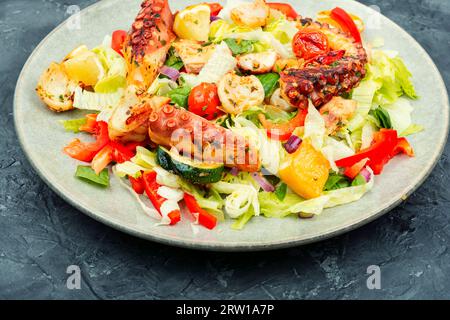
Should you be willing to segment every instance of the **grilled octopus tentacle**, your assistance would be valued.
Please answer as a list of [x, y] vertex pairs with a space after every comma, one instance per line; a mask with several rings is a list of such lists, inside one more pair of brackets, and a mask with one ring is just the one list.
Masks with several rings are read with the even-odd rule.
[[230, 131], [188, 111], [166, 104], [162, 108], [154, 109], [149, 118], [149, 135], [151, 140], [157, 144], [169, 147], [175, 147], [177, 151], [181, 152], [185, 155], [193, 156], [197, 159], [206, 162], [223, 163], [227, 166], [232, 167], [236, 167], [243, 171], [252, 172], [260, 170], [260, 162], [258, 152], [249, 142]]
[[136, 86], [145, 91], [151, 84], [158, 74], [160, 68], [163, 64], [170, 48], [171, 44], [176, 37], [173, 31], [173, 22], [174, 18], [167, 0], [146, 0], [141, 5], [141, 9], [136, 18], [125, 42], [124, 51], [124, 56], [128, 64], [128, 83]]
[[343, 53], [342, 57], [330, 65], [323, 64], [323, 60], [318, 59], [304, 63], [303, 68], [289, 68], [281, 73], [281, 93], [284, 99], [290, 102], [293, 106], [301, 108], [307, 108], [309, 98], [315, 106], [319, 107], [330, 101], [334, 96], [338, 96], [349, 92], [358, 85], [366, 73], [367, 54], [361, 43], [357, 43], [348, 35], [328, 25], [315, 22], [310, 19], [299, 19], [303, 28], [316, 29], [324, 33], [327, 37], [330, 43], [332, 50], [339, 50], [340, 52], [335, 51], [334, 54], [338, 55]]

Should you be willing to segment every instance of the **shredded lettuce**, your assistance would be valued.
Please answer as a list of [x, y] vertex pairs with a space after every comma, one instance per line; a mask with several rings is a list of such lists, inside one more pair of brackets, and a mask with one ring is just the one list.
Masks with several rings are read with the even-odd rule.
[[281, 57], [285, 59], [294, 57], [292, 46], [289, 44], [283, 45], [271, 32], [265, 32], [261, 29], [257, 29], [248, 32], [230, 33], [223, 36], [226, 38], [231, 38], [243, 40], [247, 40], [258, 41], [263, 45], [276, 51]]
[[399, 135], [403, 137], [405, 137], [414, 134], [422, 132], [424, 129], [425, 128], [421, 125], [415, 124], [411, 124], [406, 130]]
[[136, 149], [136, 153], [135, 157], [134, 157], [130, 160], [137, 165], [143, 167], [147, 169], [152, 169], [157, 166], [158, 166], [156, 159], [156, 154], [145, 148], [140, 146], [139, 145]]
[[251, 215], [260, 216], [260, 207], [258, 199], [258, 192], [260, 188], [248, 173], [241, 173], [236, 177], [231, 175], [227, 175], [224, 180], [217, 183], [212, 184], [212, 189], [219, 194], [227, 195], [224, 201], [224, 209], [226, 214], [231, 218], [236, 219], [244, 215], [248, 214], [250, 210], [254, 213]]
[[63, 120], [59, 121], [64, 127], [65, 130], [71, 132], [75, 133], [79, 133], [80, 132], [79, 128], [87, 122], [87, 120], [85, 117], [80, 119], [67, 120]]
[[96, 93], [84, 90], [80, 87], [76, 87], [74, 95], [74, 107], [78, 109], [89, 110], [101, 111], [113, 109], [117, 106], [123, 94], [123, 90], [121, 89], [114, 93]]
[[412, 122], [411, 115], [413, 111], [413, 107], [408, 99], [401, 97], [395, 103], [382, 106], [384, 110], [386, 110], [389, 115], [392, 128], [396, 130], [400, 134], [407, 130], [411, 126]]
[[295, 21], [289, 21], [284, 17], [277, 20], [272, 21], [266, 26], [264, 30], [271, 33], [274, 37], [284, 45], [291, 44], [293, 37], [298, 33], [298, 29]]
[[293, 193], [288, 193], [284, 201], [280, 201], [274, 193], [261, 192], [259, 195], [259, 200], [261, 207], [261, 212], [264, 216], [274, 218], [283, 218], [292, 214], [304, 213], [318, 215], [322, 213], [324, 209], [346, 204], [360, 200], [365, 194], [373, 188], [375, 178], [372, 171], [370, 182], [360, 185], [324, 192], [323, 196], [309, 200], [305, 200]]
[[116, 175], [121, 178], [123, 178], [129, 176], [134, 178], [138, 178], [141, 176], [141, 172], [144, 171], [149, 171], [149, 169], [138, 165], [133, 162], [130, 161], [119, 164], [116, 165]]
[[102, 45], [92, 50], [99, 58], [102, 64], [106, 71], [105, 77], [98, 82], [95, 87], [95, 92], [100, 93], [112, 93], [117, 92], [117, 90], [126, 86], [126, 80], [127, 68], [125, 59], [109, 46]]
[[210, 83], [217, 83], [222, 79], [224, 75], [231, 71], [235, 69], [237, 62], [233, 56], [230, 50], [225, 42], [221, 42], [215, 49], [210, 58], [198, 75], [194, 75], [190, 74], [182, 73], [181, 77], [184, 82], [186, 86], [193, 88], [203, 82]]
[[147, 92], [151, 95], [163, 96], [168, 94], [168, 93], [174, 89], [178, 88], [178, 84], [175, 82], [169, 79], [165, 78], [161, 78], [157, 77], [149, 88]]

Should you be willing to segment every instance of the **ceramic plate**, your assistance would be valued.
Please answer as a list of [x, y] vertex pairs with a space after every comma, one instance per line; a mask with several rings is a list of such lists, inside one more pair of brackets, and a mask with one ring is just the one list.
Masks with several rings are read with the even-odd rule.
[[[221, 223], [213, 232], [202, 228], [195, 231], [187, 221], [174, 227], [155, 227], [155, 221], [145, 215], [132, 195], [121, 187], [116, 179], [112, 179], [111, 188], [105, 191], [81, 182], [74, 177], [75, 168], [79, 163], [62, 154], [61, 149], [74, 138], [73, 134], [64, 132], [57, 120], [81, 117], [79, 112], [56, 114], [49, 111], [43, 106], [34, 91], [39, 76], [52, 61], [59, 61], [74, 48], [81, 44], [93, 47], [101, 43], [104, 36], [117, 29], [128, 29], [139, 9], [140, 0], [104, 0], [91, 6], [81, 12], [79, 29], [70, 28], [75, 21], [67, 21], [50, 33], [35, 50], [24, 67], [17, 84], [14, 109], [16, 127], [22, 146], [32, 165], [48, 185], [72, 205], [97, 220], [117, 229], [139, 237], [171, 245], [207, 250], [230, 251], [262, 250], [294, 246], [322, 240], [348, 231], [367, 223], [384, 214], [400, 203], [420, 185], [430, 173], [442, 153], [448, 135], [448, 98], [444, 82], [435, 65], [422, 47], [409, 35], [393, 22], [360, 3], [347, 0], [325, 1], [308, 0], [290, 1], [301, 15], [312, 17], [319, 11], [333, 8], [338, 5], [362, 17], [364, 21], [369, 22], [365, 37], [368, 42], [382, 35], [385, 40], [385, 48], [399, 51], [413, 74], [416, 86], [421, 99], [415, 102], [414, 122], [426, 126], [426, 132], [411, 137], [410, 141], [416, 150], [417, 156], [412, 159], [397, 156], [386, 168], [382, 175], [377, 178], [375, 188], [359, 202], [325, 211], [322, 215], [310, 220], [291, 218], [280, 220], [274, 219], [256, 218], [242, 231], [231, 230], [229, 222]], [[184, 8], [193, 1], [171, 1], [172, 11]]]

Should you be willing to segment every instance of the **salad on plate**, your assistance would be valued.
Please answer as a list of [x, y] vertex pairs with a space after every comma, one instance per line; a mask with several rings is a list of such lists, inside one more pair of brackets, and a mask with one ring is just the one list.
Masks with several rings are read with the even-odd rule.
[[314, 19], [300, 16], [290, 4], [255, 1], [230, 0], [223, 6], [218, 3], [198, 3], [173, 14], [167, 0], [145, 0], [129, 31], [118, 30], [107, 36], [100, 45], [92, 49], [82, 44], [60, 62], [51, 64], [38, 81], [36, 92], [51, 111], [66, 112], [76, 109], [87, 110], [84, 118], [60, 121], [67, 131], [90, 135], [92, 139], [77, 138], [64, 147], [63, 153], [83, 163], [75, 169], [75, 176], [81, 180], [108, 189], [111, 173], [134, 195], [146, 213], [163, 225], [175, 225], [184, 219], [213, 230], [222, 220], [233, 219], [233, 229], [240, 230], [255, 217], [282, 218], [293, 216], [312, 218], [329, 208], [358, 201], [368, 192], [391, 159], [398, 155], [413, 157], [414, 152], [406, 137], [424, 129], [420, 125], [412, 123], [412, 100], [418, 98], [408, 70], [399, 53], [385, 49], [382, 37], [367, 42], [364, 38], [365, 23], [362, 19], [338, 7], [318, 13]]

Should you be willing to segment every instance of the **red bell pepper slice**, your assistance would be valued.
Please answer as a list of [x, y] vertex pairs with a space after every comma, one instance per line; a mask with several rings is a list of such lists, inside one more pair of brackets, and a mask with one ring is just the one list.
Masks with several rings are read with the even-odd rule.
[[96, 141], [92, 143], [84, 143], [77, 139], [73, 140], [68, 146], [64, 148], [64, 152], [71, 157], [77, 160], [85, 162], [91, 162], [99, 151], [105, 147], [109, 142], [108, 126], [106, 122], [97, 122], [97, 126], [94, 133], [96, 137]]
[[267, 3], [268, 6], [272, 9], [277, 10], [281, 12], [287, 16], [289, 18], [296, 19], [298, 16], [297, 12], [295, 10], [290, 4], [284, 3]]
[[382, 171], [384, 167], [393, 157], [401, 152], [403, 152], [411, 156], [414, 154], [411, 147], [405, 138], [398, 138], [396, 130], [381, 129], [380, 131], [374, 134], [374, 142], [371, 147], [360, 151], [359, 153], [353, 156], [336, 161], [336, 165], [340, 167], [351, 167], [364, 159], [369, 158], [367, 165], [371, 167], [375, 174], [379, 175]]
[[[158, 194], [158, 190], [160, 187], [156, 180], [157, 176], [157, 172], [151, 171], [153, 172], [145, 172], [143, 175], [143, 180], [145, 188], [146, 193], [156, 210], [161, 214], [161, 208], [163, 204], [168, 199], [163, 198]], [[170, 225], [174, 225], [178, 223], [181, 219], [181, 214], [180, 210], [175, 210], [169, 213], [168, 216], [171, 222]]]
[[267, 120], [264, 114], [259, 114], [259, 120], [263, 126], [267, 131], [269, 138], [274, 139], [272, 140], [286, 141], [290, 138], [294, 130], [298, 127], [304, 126], [305, 121], [308, 111], [307, 109], [300, 109], [295, 117], [289, 121], [285, 123], [277, 124], [270, 122], [272, 121]]
[[216, 217], [205, 210], [201, 208], [194, 197], [186, 193], [185, 192], [184, 199], [185, 203], [189, 210], [192, 214], [198, 214], [198, 223], [206, 228], [211, 230], [215, 228], [217, 224], [217, 219]]
[[217, 3], [204, 3], [209, 6], [211, 10], [211, 17], [215, 17], [216, 16], [220, 13], [223, 8], [223, 6], [221, 4]]
[[410, 144], [409, 143], [406, 138], [403, 137], [398, 139], [397, 145], [394, 150], [394, 153], [395, 155], [403, 153], [410, 157], [414, 157], [415, 155], [414, 151]]
[[341, 8], [337, 7], [331, 11], [331, 18], [337, 22], [345, 32], [349, 33], [354, 39], [357, 43], [361, 43], [362, 41], [361, 35], [355, 23], [349, 14], [344, 10]]
[[88, 114], [84, 117], [86, 117], [86, 123], [79, 128], [80, 131], [89, 133], [94, 134], [97, 128], [97, 114]]
[[145, 185], [142, 176], [138, 178], [134, 178], [130, 176], [129, 175], [129, 180], [134, 191], [138, 194], [143, 194], [145, 191]]
[[98, 176], [103, 169], [104, 169], [114, 160], [113, 155], [113, 147], [109, 144], [108, 144], [96, 154], [93, 160], [92, 159], [91, 167], [95, 172]]
[[350, 167], [345, 168], [344, 175], [348, 177], [353, 180], [354, 179], [358, 176], [358, 175], [364, 168], [369, 160], [367, 157], [366, 159], [364, 159]]
[[112, 35], [112, 41], [111, 46], [113, 50], [114, 50], [122, 56], [123, 56], [123, 51], [122, 53], [124, 43], [127, 37], [127, 32], [123, 30], [116, 30], [118, 31], [114, 31]]

